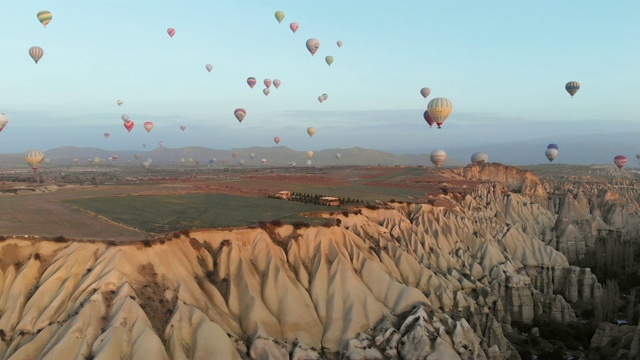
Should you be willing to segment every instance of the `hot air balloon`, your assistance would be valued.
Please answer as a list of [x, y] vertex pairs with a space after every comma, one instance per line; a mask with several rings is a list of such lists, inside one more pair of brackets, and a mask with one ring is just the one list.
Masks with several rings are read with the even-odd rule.
[[316, 132], [316, 129], [314, 127], [310, 127], [307, 129], [307, 133], [308, 133], [310, 137], [313, 137]]
[[142, 144], [145, 149], [147, 147], [147, 143], [144, 143]]
[[238, 155], [238, 154], [234, 152], [230, 155], [232, 155], [232, 158], [236, 158]]
[[216, 158], [213, 158], [209, 160], [209, 164], [211, 165], [215, 164], [216, 160]]
[[438, 129], [440, 129], [442, 125], [451, 113], [453, 108], [452, 104], [450, 100], [446, 98], [433, 98], [428, 104], [427, 109], [431, 118], [433, 119], [438, 126]]
[[137, 160], [139, 160], [141, 156], [141, 155], [140, 153], [136, 153], [135, 155], [134, 153], [134, 158]]
[[614, 157], [614, 162], [618, 169], [622, 169], [627, 163], [628, 160], [627, 160], [626, 156], [622, 155], [618, 155]]
[[475, 164], [481, 164], [488, 163], [489, 158], [487, 154], [485, 153], [479, 152], [475, 152], [477, 153], [472, 154], [471, 158], [471, 162]]
[[267, 96], [268, 96], [270, 92], [269, 88], [264, 88], [263, 91], [264, 95]]
[[234, 112], [234, 114], [237, 120], [241, 123], [244, 119], [246, 116], [246, 112], [245, 110], [241, 108], [237, 108]]
[[98, 164], [101, 162], [101, 158], [99, 157], [95, 157], [94, 156], [93, 163], [97, 165]]
[[133, 129], [134, 125], [134, 122], [129, 120], [127, 120], [124, 122], [124, 126], [127, 130], [129, 132]]
[[272, 80], [268, 78], [263, 81], [263, 82], [266, 88], [270, 88], [270, 87], [272, 84]]
[[25, 162], [32, 167], [33, 170], [36, 171], [38, 167], [42, 162], [44, 160], [45, 154], [41, 151], [36, 149], [32, 149], [25, 152], [24, 157]]
[[123, 101], [121, 100], [117, 100], [117, 104], [118, 106], [122, 106], [123, 105]]
[[430, 88], [426, 87], [423, 87], [420, 91], [420, 93], [425, 99], [429, 96], [431, 92]]
[[295, 32], [297, 31], [299, 27], [298, 23], [294, 22], [292, 22], [289, 26], [293, 33], [297, 33]]
[[9, 121], [9, 119], [7, 115], [3, 113], [0, 113], [0, 133], [5, 128]]
[[434, 150], [430, 155], [430, 160], [436, 167], [440, 167], [445, 160], [446, 158], [446, 152], [443, 150]]
[[247, 78], [247, 84], [251, 87], [249, 88], [253, 88], [256, 84], [257, 82], [256, 78], [252, 77], [248, 77], [250, 78]]
[[311, 160], [307, 160], [306, 163], [307, 166], [311, 166], [312, 165], [312, 161]]
[[104, 136], [106, 139], [109, 139], [110, 135], [110, 133], [106, 132], [105, 131]]
[[435, 122], [431, 116], [429, 115], [429, 111], [427, 110], [425, 110], [423, 114], [423, 117], [430, 127], [432, 127], [432, 126]]
[[282, 11], [276, 11], [275, 13], [275, 17], [280, 24], [283, 20], [285, 16], [285, 13]]
[[557, 144], [551, 143], [553, 144], [550, 144], [546, 147], [549, 148], [559, 150], [559, 146]]
[[240, 159], [239, 162], [240, 165], [244, 165], [245, 161], [244, 159]]
[[250, 153], [250, 158], [253, 159], [255, 158], [256, 154], [254, 153]]
[[115, 154], [117, 155], [113, 155], [111, 158], [115, 161], [119, 159], [119, 155]]
[[308, 152], [307, 150], [307, 154], [306, 152], [308, 158], [312, 158], [314, 154], [314, 152], [310, 150]]
[[336, 153], [335, 158], [336, 156], [336, 159], [340, 160], [341, 158], [341, 154], [340, 153]]
[[279, 143], [281, 140], [281, 138], [277, 136], [275, 137], [273, 138], [275, 139], [273, 139], [276, 144], [280, 144]]
[[640, 154], [636, 154], [636, 157], [639, 161], [640, 159]]
[[158, 143], [160, 147], [163, 147], [164, 146], [164, 142], [163, 141], [159, 141]]
[[143, 167], [144, 165], [145, 169], [148, 169], [151, 164], [150, 162], [143, 162]]
[[334, 57], [332, 56], [327, 56], [325, 57], [325, 61], [330, 67], [334, 60]]
[[43, 57], [44, 52], [42, 48], [38, 46], [34, 46], [29, 49], [29, 54], [31, 57], [35, 62], [37, 64], [39, 60]]
[[127, 114], [123, 114], [121, 117], [121, 119], [125, 122], [129, 120], [129, 115]]
[[186, 159], [184, 158], [180, 158], [179, 161], [181, 163], [185, 163], [186, 161]]
[[320, 45], [318, 40], [314, 38], [307, 39], [306, 46], [308, 50], [311, 54], [313, 56], [316, 52], [318, 50], [319, 46]]
[[554, 148], [547, 148], [545, 151], [545, 155], [550, 162], [552, 162], [558, 155], [558, 150]]
[[580, 88], [580, 84], [576, 81], [570, 81], [565, 85], [565, 89], [571, 96], [572, 97], [577, 93]]
[[340, 49], [342, 47], [343, 43], [343, 42], [339, 40], [338, 42], [337, 40], [337, 45]]
[[267, 162], [267, 160], [265, 159], [261, 159], [260, 163], [261, 161], [261, 164], [266, 164]]
[[176, 32], [174, 28], [168, 28], [167, 31], [168, 35], [172, 38], [175, 34], [175, 32]]
[[181, 125], [180, 128], [182, 131], [185, 131], [186, 127], [185, 125]]
[[42, 10], [37, 13], [37, 18], [45, 28], [51, 22], [52, 18], [52, 13], [48, 11], [44, 10]]
[[318, 101], [321, 103], [323, 103], [324, 99], [325, 98], [321, 95], [319, 96], [318, 97]]
[[144, 126], [145, 130], [149, 133], [150, 133], [154, 126], [153, 122], [148, 121], [146, 122], [145, 122], [143, 126]]
[[324, 93], [325, 94], [322, 94], [323, 99], [326, 100], [328, 99], [328, 94]]
[[273, 82], [274, 87], [277, 89], [279, 88], [281, 84], [281, 80], [277, 79], [274, 79]]
[[211, 64], [206, 64], [206, 66], [205, 67], [208, 72], [211, 72], [213, 68], [213, 65]]

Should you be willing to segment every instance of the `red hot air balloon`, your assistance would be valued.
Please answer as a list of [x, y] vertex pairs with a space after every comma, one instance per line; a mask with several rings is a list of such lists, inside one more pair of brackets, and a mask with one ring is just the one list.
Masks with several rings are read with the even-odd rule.
[[275, 138], [274, 136], [274, 141], [276, 144], [280, 144], [279, 143], [281, 140], [281, 138], [277, 136]]
[[172, 38], [175, 34], [175, 32], [176, 32], [174, 28], [168, 28], [167, 31], [168, 35]]
[[256, 85], [257, 81], [255, 77], [250, 77], [248, 78], [247, 79], [247, 84], [248, 84], [250, 88], [252, 88]]
[[423, 114], [423, 116], [425, 120], [429, 125], [431, 128], [435, 121], [429, 114], [428, 110], [426, 110]]
[[133, 129], [134, 125], [134, 122], [130, 120], [128, 120], [124, 122], [124, 126], [127, 130], [129, 132]]
[[293, 21], [290, 25], [290, 29], [291, 29], [293, 33], [297, 33], [295, 32], [297, 31], [299, 27], [298, 23], [294, 22]]
[[104, 137], [107, 139], [109, 139], [110, 135], [110, 133], [106, 132], [105, 134], [104, 132]]
[[620, 169], [621, 169], [627, 164], [627, 160], [626, 156], [622, 155], [618, 155], [614, 157], [614, 162], [616, 166]]

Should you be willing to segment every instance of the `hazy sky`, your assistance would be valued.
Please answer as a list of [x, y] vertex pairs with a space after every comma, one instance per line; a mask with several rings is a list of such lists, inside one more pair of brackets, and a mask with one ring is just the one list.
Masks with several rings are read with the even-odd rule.
[[[156, 146], [160, 139], [169, 147], [196, 145], [222, 149], [253, 146], [275, 146], [273, 136], [282, 136], [281, 144], [299, 150], [357, 146], [408, 152], [430, 152], [434, 146], [443, 147], [549, 137], [550, 142], [563, 133], [640, 132], [640, 107], [636, 87], [640, 82], [639, 1], [473, 1], [255, 0], [235, 1], [189, 0], [181, 1], [67, 0], [39, 2], [8, 0], [0, 2], [0, 43], [3, 49], [0, 70], [0, 111], [7, 114], [11, 121], [0, 135], [0, 153], [21, 152], [33, 147], [45, 150], [61, 145], [94, 146], [106, 149], [142, 149], [143, 141]], [[443, 96], [452, 100], [455, 109], [441, 130], [430, 128], [421, 117], [430, 99]], [[281, 88], [264, 97], [262, 79], [281, 79]], [[39, 10], [51, 10], [54, 19], [45, 29], [35, 18]], [[37, 44], [46, 52], [37, 66], [29, 56], [28, 49]], [[582, 87], [573, 99], [563, 90], [566, 81], [579, 81]], [[320, 48], [313, 58], [304, 46], [307, 39], [313, 37], [320, 41]], [[126, 112], [137, 125], [127, 134], [120, 117]], [[232, 114], [237, 107], [245, 108], [248, 116], [240, 125]], [[153, 120], [156, 128], [148, 135], [141, 124]], [[277, 9], [287, 14], [280, 25], [273, 16]], [[433, 89], [426, 101], [418, 91], [425, 86]], [[245, 82], [250, 75], [259, 79], [253, 90]], [[330, 68], [323, 60], [328, 54], [336, 59]], [[300, 28], [294, 35], [288, 25], [295, 20]], [[312, 139], [305, 132], [312, 125], [318, 132]], [[317, 96], [327, 92], [329, 99], [320, 105]], [[175, 27], [176, 35], [171, 39], [165, 30]], [[210, 74], [204, 69], [207, 62], [215, 67]], [[336, 46], [337, 39], [344, 42], [342, 49]], [[118, 99], [125, 101], [122, 107], [115, 105]]]

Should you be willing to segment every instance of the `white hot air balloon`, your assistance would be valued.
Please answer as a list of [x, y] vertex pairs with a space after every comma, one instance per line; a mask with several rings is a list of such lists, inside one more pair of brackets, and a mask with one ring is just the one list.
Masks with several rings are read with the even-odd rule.
[[479, 152], [475, 152], [477, 153], [472, 154], [471, 158], [471, 162], [475, 164], [479, 164], [488, 163], [489, 159], [488, 155], [485, 153]]
[[211, 64], [206, 64], [206, 66], [205, 67], [208, 72], [211, 72], [213, 69], [213, 65]]
[[558, 150], [554, 148], [547, 148], [545, 151], [545, 155], [550, 162], [554, 162], [553, 161], [558, 155]]

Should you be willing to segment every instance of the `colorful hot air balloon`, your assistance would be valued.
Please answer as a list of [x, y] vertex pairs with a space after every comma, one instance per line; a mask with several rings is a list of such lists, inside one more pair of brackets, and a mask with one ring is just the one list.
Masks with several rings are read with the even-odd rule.
[[124, 123], [124, 127], [126, 128], [128, 132], [131, 132], [134, 126], [134, 122], [129, 120], [126, 120]]
[[477, 153], [472, 154], [471, 158], [471, 162], [475, 164], [481, 164], [488, 163], [489, 158], [487, 154], [485, 153], [479, 152], [475, 152]]
[[129, 120], [130, 119], [128, 114], [123, 114], [121, 117], [121, 119], [125, 122]]
[[31, 166], [34, 171], [36, 171], [38, 167], [42, 162], [44, 160], [45, 154], [41, 151], [36, 149], [32, 149], [25, 152], [24, 157], [25, 162], [30, 166]]
[[252, 88], [256, 85], [257, 81], [255, 77], [250, 77], [248, 78], [247, 79], [247, 84], [248, 84], [250, 88]]
[[330, 67], [334, 60], [334, 57], [332, 56], [327, 56], [325, 57], [325, 61]]
[[307, 130], [307, 132], [311, 138], [312, 137], [315, 135], [316, 131], [317, 130], [313, 127], [309, 127]]
[[175, 32], [176, 32], [174, 28], [168, 28], [167, 31], [168, 35], [172, 38], [175, 34]]
[[275, 139], [273, 139], [276, 144], [280, 144], [279, 143], [281, 140], [281, 138], [277, 136], [275, 137], [273, 138]]
[[299, 27], [298, 23], [294, 22], [292, 22], [289, 26], [293, 33], [297, 33], [295, 32], [297, 31]]
[[116, 153], [116, 155], [114, 155], [111, 157], [114, 161], [119, 159], [119, 157]]
[[324, 99], [325, 98], [321, 95], [319, 96], [318, 97], [318, 101], [321, 103], [323, 103]]
[[275, 13], [275, 17], [280, 24], [283, 20], [285, 16], [285, 13], [282, 11], [276, 11]]
[[565, 85], [565, 89], [571, 96], [572, 97], [577, 93], [580, 88], [580, 84], [576, 81], [570, 81]]
[[277, 79], [274, 79], [273, 82], [274, 87], [277, 89], [279, 88], [281, 84], [281, 80]]
[[343, 42], [339, 40], [338, 42], [337, 40], [337, 45], [340, 49], [342, 47], [343, 43]]
[[110, 135], [110, 133], [106, 132], [105, 131], [104, 136], [106, 139], [109, 139]]
[[445, 160], [446, 158], [446, 152], [443, 150], [434, 150], [430, 155], [430, 160], [436, 167], [440, 167]]
[[328, 94], [324, 93], [325, 94], [322, 94], [323, 99], [326, 100], [328, 99]]
[[428, 104], [427, 109], [431, 117], [433, 119], [440, 130], [441, 126], [446, 120], [451, 113], [453, 108], [452, 104], [450, 100], [446, 98], [433, 98]]
[[9, 119], [7, 115], [3, 113], [0, 113], [0, 133], [5, 128], [9, 121]]
[[263, 91], [264, 95], [267, 96], [268, 96], [270, 92], [269, 88], [264, 88]]
[[545, 151], [545, 155], [550, 162], [554, 162], [553, 161], [558, 155], [558, 150], [554, 148], [547, 148]]
[[37, 64], [39, 60], [43, 57], [44, 52], [42, 48], [38, 46], [34, 46], [29, 49], [29, 54], [31, 57], [35, 62]]
[[241, 123], [244, 119], [246, 116], [246, 112], [245, 110], [241, 108], [237, 108], [236, 110], [235, 108], [234, 114], [237, 120]]
[[206, 66], [205, 67], [208, 72], [211, 72], [213, 68], [213, 65], [211, 64], [206, 64]]
[[148, 133], [150, 133], [154, 126], [153, 122], [148, 121], [143, 124], [143, 125], [145, 129]]
[[627, 163], [627, 157], [623, 155], [618, 155], [614, 157], [614, 162], [618, 169], [622, 169]]
[[45, 28], [51, 22], [52, 18], [52, 13], [48, 11], [44, 10], [42, 10], [37, 13], [37, 18]]
[[266, 88], [270, 88], [270, 87], [272, 84], [272, 80], [268, 78], [263, 81], [263, 82]]
[[547, 148], [550, 149], [548, 148], [559, 150], [559, 146], [556, 144], [552, 143], [548, 145]]
[[340, 153], [336, 153], [335, 158], [336, 156], [336, 159], [340, 160], [341, 158], [341, 154]]
[[307, 150], [307, 154], [306, 152], [308, 158], [312, 158], [314, 154], [314, 152], [310, 150], [308, 152]]
[[308, 50], [311, 54], [313, 56], [317, 51], [320, 45], [318, 40], [314, 38], [307, 39], [306, 46]]
[[420, 91], [420, 93], [425, 99], [429, 96], [431, 92], [430, 88], [426, 87], [423, 87]]
[[117, 100], [117, 104], [118, 106], [122, 106], [123, 105], [123, 101], [121, 100]]
[[429, 111], [427, 110], [425, 110], [423, 114], [423, 117], [430, 127], [435, 123], [434, 119], [429, 115]]
[[180, 128], [182, 131], [185, 131], [186, 127], [185, 125], [181, 125]]
[[261, 159], [260, 163], [261, 161], [261, 164], [266, 164], [267, 162], [267, 160], [265, 159]]

